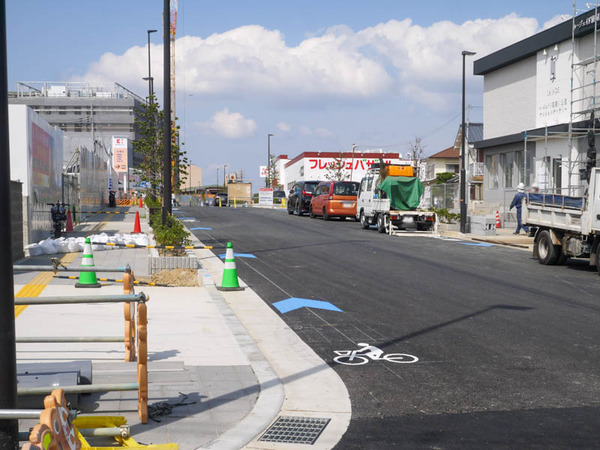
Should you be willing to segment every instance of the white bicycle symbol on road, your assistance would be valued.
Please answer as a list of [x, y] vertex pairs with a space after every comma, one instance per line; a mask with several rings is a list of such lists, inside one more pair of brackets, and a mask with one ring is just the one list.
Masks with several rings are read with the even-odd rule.
[[355, 350], [351, 350], [333, 351], [338, 355], [332, 359], [339, 364], [350, 365], [362, 365], [367, 363], [371, 360], [383, 360], [395, 363], [414, 363], [418, 361], [418, 357], [409, 354], [397, 353], [384, 354], [384, 351], [376, 347], [366, 343], [358, 343], [357, 345], [362, 348]]

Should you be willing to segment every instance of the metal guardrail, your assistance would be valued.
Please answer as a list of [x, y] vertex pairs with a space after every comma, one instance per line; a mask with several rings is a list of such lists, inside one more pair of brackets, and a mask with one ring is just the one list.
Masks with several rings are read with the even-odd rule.
[[144, 303], [148, 300], [146, 296], [143, 292], [139, 294], [117, 295], [80, 296], [74, 297], [22, 297], [14, 299], [15, 305], [47, 305], [70, 304], [103, 303]]

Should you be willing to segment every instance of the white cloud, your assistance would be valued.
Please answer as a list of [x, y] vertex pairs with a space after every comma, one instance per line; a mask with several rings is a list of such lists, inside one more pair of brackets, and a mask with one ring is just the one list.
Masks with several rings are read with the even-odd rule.
[[[203, 38], [192, 36], [180, 37], [176, 42], [177, 86], [188, 93], [208, 96], [233, 98], [260, 96], [283, 102], [311, 102], [321, 105], [329, 99], [370, 100], [391, 95], [401, 95], [414, 102], [427, 96], [444, 97], [456, 92], [455, 82], [461, 78], [461, 50], [477, 51], [475, 59], [490, 53], [535, 33], [539, 28], [536, 19], [511, 14], [498, 19], [479, 19], [458, 24], [447, 21], [438, 22], [426, 27], [414, 24], [411, 19], [393, 20], [357, 31], [343, 25], [331, 27], [316, 36], [307, 38], [294, 47], [287, 46], [281, 31], [269, 30], [257, 25], [244, 26]], [[143, 93], [147, 86], [140, 80], [147, 72], [147, 48], [133, 47], [121, 55], [106, 53], [79, 79], [115, 81]], [[162, 67], [162, 45], [152, 45], [153, 67]], [[161, 71], [155, 71], [155, 86], [162, 86]]]
[[561, 15], [557, 15], [553, 17], [547, 21], [542, 25], [542, 30], [545, 30], [561, 23], [567, 20], [571, 20], [571, 15], [567, 14], [563, 14]]
[[291, 125], [287, 123], [282, 121], [277, 124], [278, 129], [283, 132], [286, 133], [290, 131], [292, 127], [291, 126]]
[[325, 138], [329, 139], [335, 137], [335, 134], [331, 131], [325, 128], [316, 128], [314, 132], [315, 135], [321, 138]]
[[307, 136], [309, 136], [313, 134], [311, 129], [307, 126], [303, 125], [299, 128], [301, 134]]
[[214, 132], [223, 137], [231, 139], [239, 139], [253, 135], [257, 126], [255, 121], [251, 119], [246, 119], [242, 114], [235, 112], [231, 112], [226, 108], [221, 111], [215, 113], [209, 121], [201, 123], [199, 126], [207, 132]]

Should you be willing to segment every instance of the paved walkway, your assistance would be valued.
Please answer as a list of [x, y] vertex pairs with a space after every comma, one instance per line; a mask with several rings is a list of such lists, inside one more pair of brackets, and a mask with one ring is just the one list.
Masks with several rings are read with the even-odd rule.
[[[278, 416], [322, 417], [332, 419], [312, 448], [332, 448], [344, 433], [350, 421], [351, 411], [348, 393], [341, 379], [251, 290], [222, 293], [215, 288], [222, 276], [223, 262], [209, 250], [196, 250], [202, 266], [199, 270], [200, 287], [163, 287], [137, 286], [136, 291], [149, 295], [148, 312], [149, 406], [163, 402], [191, 404], [173, 407], [171, 414], [141, 425], [137, 413], [137, 391], [81, 395], [78, 409], [84, 414], [123, 415], [128, 419], [134, 439], [145, 444], [178, 443], [181, 449], [211, 448], [220, 449], [259, 448], [285, 448], [286, 444], [258, 441], [265, 431]], [[123, 334], [123, 308], [121, 304], [84, 304], [17, 307], [16, 311], [16, 337], [39, 336], [118, 336]], [[17, 363], [46, 363], [68, 361], [93, 361], [93, 383], [136, 382], [136, 364], [124, 362], [124, 345], [118, 343], [44, 344], [18, 343], [17, 348]], [[117, 294], [123, 291], [120, 283], [102, 282], [101, 289], [75, 289], [75, 280], [53, 278], [51, 272], [24, 271], [15, 273], [15, 291], [24, 296], [67, 296]], [[94, 262], [97, 267], [130, 265], [136, 275], [148, 275], [148, 249], [115, 248], [110, 250], [94, 250]], [[76, 227], [71, 236], [85, 236], [93, 233], [127, 233], [132, 232], [135, 214], [95, 214]], [[20, 264], [49, 264], [49, 258], [61, 255], [45, 255], [23, 259]], [[80, 253], [63, 255], [63, 263], [82, 264]], [[144, 210], [133, 207], [118, 210], [141, 211], [143, 233], [149, 232]], [[97, 273], [100, 278], [123, 278], [121, 273]], [[20, 430], [27, 430], [35, 421], [21, 421]], [[194, 245], [202, 244], [194, 237]]]

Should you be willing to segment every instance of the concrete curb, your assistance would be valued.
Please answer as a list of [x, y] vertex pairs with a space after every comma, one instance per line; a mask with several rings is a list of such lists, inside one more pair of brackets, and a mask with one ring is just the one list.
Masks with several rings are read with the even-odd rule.
[[[253, 409], [243, 420], [223, 434], [218, 439], [198, 449], [227, 450], [236, 450], [242, 448], [263, 432], [278, 415], [285, 398], [284, 388], [280, 380], [245, 328], [219, 291], [217, 291], [215, 282], [209, 272], [203, 268], [199, 268], [199, 278], [217, 307], [222, 314], [228, 326], [239, 344], [242, 351], [247, 357], [260, 385], [260, 393]], [[190, 232], [192, 242], [196, 245], [204, 245], [194, 234]], [[224, 266], [217, 256], [212, 257]], [[213, 254], [208, 250], [200, 250], [207, 253]]]

